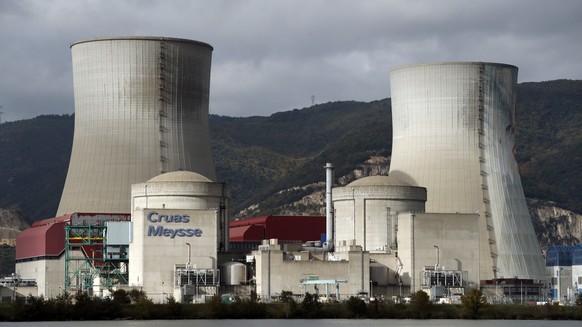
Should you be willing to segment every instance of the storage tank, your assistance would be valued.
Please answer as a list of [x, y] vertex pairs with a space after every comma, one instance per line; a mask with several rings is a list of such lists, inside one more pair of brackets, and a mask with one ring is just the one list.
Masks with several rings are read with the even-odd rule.
[[541, 251], [530, 218], [522, 188], [516, 161], [514, 157], [516, 124], [515, 117], [515, 92], [517, 81], [517, 67], [505, 64], [477, 62], [451, 62], [414, 65], [395, 69], [390, 74], [392, 101], [393, 143], [391, 163], [389, 174], [407, 183], [428, 188], [426, 211], [432, 213], [479, 213], [481, 217], [481, 229], [480, 279], [505, 278], [544, 279], [545, 275]]
[[332, 194], [333, 204], [335, 211], [335, 250], [341, 252], [345, 245], [361, 245], [364, 251], [377, 252], [389, 252], [396, 247], [396, 217], [399, 212], [425, 212], [426, 189], [418, 186], [412, 186], [392, 176], [369, 176], [354, 181], [346, 186], [333, 188]]
[[216, 179], [211, 153], [208, 120], [208, 111], [211, 57], [213, 48], [208, 44], [191, 40], [161, 37], [114, 37], [78, 41], [71, 45], [73, 68], [75, 111], [75, 130], [69, 168], [57, 215], [76, 212], [130, 213], [130, 188], [132, 183], [139, 183], [166, 172], [181, 170], [197, 172], [211, 179]]
[[221, 266], [221, 276], [222, 274], [221, 280], [223, 285], [231, 286], [245, 284], [247, 280], [247, 272], [246, 267], [243, 263], [237, 262], [227, 262]]

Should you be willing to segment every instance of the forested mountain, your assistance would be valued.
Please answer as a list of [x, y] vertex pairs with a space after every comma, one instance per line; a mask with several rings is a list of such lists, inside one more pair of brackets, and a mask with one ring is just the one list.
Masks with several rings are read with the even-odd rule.
[[[326, 179], [323, 167], [327, 161], [334, 163], [336, 177], [353, 175], [354, 170], [378, 169], [385, 171], [389, 164], [392, 132], [390, 98], [369, 103], [357, 102], [332, 102], [275, 114], [267, 117], [253, 117], [237, 118], [211, 115], [210, 121], [214, 159], [218, 180], [229, 185], [231, 200], [231, 213], [236, 215], [245, 208], [252, 207], [248, 214], [262, 214], [279, 213], [283, 207], [313, 193], [314, 186]], [[582, 85], [582, 81], [558, 80], [538, 83], [523, 83], [518, 85], [517, 112], [517, 155], [525, 191], [527, 197], [554, 202], [556, 206], [582, 213]], [[32, 119], [0, 124], [0, 208], [18, 209], [29, 222], [50, 217], [55, 214], [66, 175], [72, 142], [74, 120], [73, 116], [46, 115]]]

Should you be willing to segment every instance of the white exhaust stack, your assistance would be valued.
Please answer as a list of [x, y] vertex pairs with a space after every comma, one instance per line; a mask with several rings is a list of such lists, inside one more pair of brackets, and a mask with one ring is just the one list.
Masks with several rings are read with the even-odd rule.
[[325, 167], [326, 171], [326, 241], [324, 247], [325, 251], [331, 251], [333, 248], [333, 241], [334, 243], [333, 234], [333, 219], [334, 221], [333, 212], [332, 198], [333, 176], [333, 171], [334, 167], [332, 163], [326, 163]]

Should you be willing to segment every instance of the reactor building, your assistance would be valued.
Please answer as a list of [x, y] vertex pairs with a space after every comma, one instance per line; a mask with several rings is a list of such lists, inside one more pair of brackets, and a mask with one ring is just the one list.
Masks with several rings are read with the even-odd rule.
[[480, 281], [501, 278], [514, 278], [540, 280], [545, 278], [544, 260], [529, 215], [514, 154], [515, 146], [515, 90], [517, 82], [517, 67], [505, 64], [476, 62], [451, 62], [415, 65], [394, 69], [390, 74], [392, 99], [393, 139], [392, 157], [389, 174], [411, 185], [427, 187], [426, 213], [459, 213], [479, 215], [480, 246]]
[[76, 212], [113, 213], [130, 212], [131, 184], [144, 182], [155, 176], [168, 172], [181, 170], [196, 172], [210, 179], [216, 179], [211, 153], [208, 120], [209, 91], [212, 48], [209, 44], [191, 40], [161, 37], [115, 37], [93, 39], [75, 42], [71, 45], [74, 87], [75, 111], [75, 127], [72, 152], [68, 172], [57, 215]]

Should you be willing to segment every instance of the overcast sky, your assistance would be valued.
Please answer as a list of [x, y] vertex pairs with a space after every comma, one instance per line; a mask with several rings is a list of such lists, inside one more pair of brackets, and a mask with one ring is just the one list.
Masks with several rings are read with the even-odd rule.
[[582, 1], [576, 0], [418, 0], [357, 0], [350, 1], [336, 0], [230, 0], [162, 0], [0, 0], [0, 102], [3, 122], [32, 118], [42, 114], [71, 114], [74, 110], [70, 44], [76, 40], [110, 36], [162, 36], [192, 39], [209, 43], [214, 47], [211, 78], [210, 113], [242, 117], [299, 109], [310, 106], [314, 95], [316, 103], [343, 100], [371, 101], [390, 97], [388, 71], [402, 65], [444, 61], [486, 61], [512, 64], [519, 67], [519, 82], [582, 78]]

